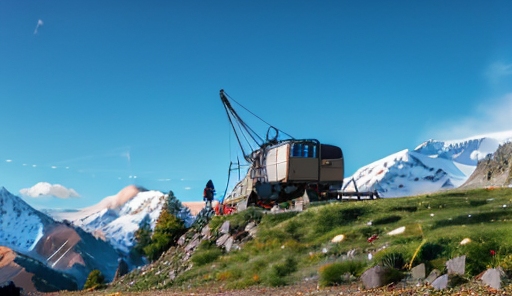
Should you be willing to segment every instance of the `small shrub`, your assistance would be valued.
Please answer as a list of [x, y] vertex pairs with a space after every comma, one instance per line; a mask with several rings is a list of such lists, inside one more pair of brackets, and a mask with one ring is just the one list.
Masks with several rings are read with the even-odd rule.
[[276, 264], [272, 265], [268, 273], [264, 275], [264, 280], [268, 285], [273, 286], [281, 286], [286, 285], [287, 281], [286, 282], [286, 277], [297, 270], [297, 261], [292, 257], [287, 257], [284, 261]]
[[380, 225], [394, 223], [400, 220], [401, 220], [402, 217], [397, 215], [390, 215], [392, 216], [388, 216], [377, 219], [372, 222], [372, 225]]
[[192, 257], [191, 259], [194, 264], [198, 266], [201, 266], [212, 262], [222, 255], [222, 250], [217, 248], [207, 249], [209, 250], [200, 251], [198, 250]]
[[291, 220], [287, 222], [284, 228], [285, 232], [289, 234], [291, 237], [292, 238], [297, 241], [301, 241], [303, 237], [303, 234], [301, 233], [302, 227], [302, 225], [298, 222], [295, 220]]
[[444, 249], [443, 245], [437, 243], [431, 242], [426, 242], [421, 248], [418, 254], [418, 257], [422, 262], [431, 261], [438, 258], [442, 256]]
[[[462, 255], [466, 255], [466, 273], [471, 276], [474, 276], [486, 270], [488, 266], [493, 266], [496, 262], [496, 257], [503, 256], [501, 255], [506, 254], [506, 250], [500, 247], [500, 243], [495, 240], [496, 239], [490, 238], [487, 239], [481, 238], [477, 240], [473, 240], [473, 242], [466, 245], [460, 247], [454, 251], [453, 257]], [[490, 251], [495, 251], [496, 253], [494, 256]]]
[[319, 273], [320, 276], [319, 283], [322, 287], [337, 285], [343, 283], [344, 281], [343, 275], [347, 274], [357, 277], [363, 272], [366, 266], [365, 262], [354, 260], [349, 260], [341, 262], [329, 264], [324, 266], [320, 268]]
[[391, 268], [395, 269], [400, 270], [404, 269], [406, 262], [402, 253], [396, 252], [393, 252], [385, 254], [381, 260], [382, 265]]
[[94, 270], [92, 271], [91, 271], [88, 277], [84, 286], [84, 289], [97, 289], [103, 287], [104, 282], [105, 278], [104, 277], [99, 270]]

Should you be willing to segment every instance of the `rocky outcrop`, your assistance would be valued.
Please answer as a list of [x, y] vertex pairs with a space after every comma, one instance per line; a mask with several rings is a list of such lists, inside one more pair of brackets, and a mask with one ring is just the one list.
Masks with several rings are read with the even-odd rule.
[[500, 146], [495, 153], [478, 162], [477, 168], [470, 177], [460, 188], [463, 189], [472, 189], [490, 187], [510, 186], [512, 183], [512, 143], [507, 143]]

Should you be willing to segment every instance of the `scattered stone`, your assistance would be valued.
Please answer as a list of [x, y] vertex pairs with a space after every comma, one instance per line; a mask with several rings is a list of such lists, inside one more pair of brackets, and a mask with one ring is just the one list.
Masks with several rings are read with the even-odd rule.
[[411, 269], [412, 278], [417, 280], [424, 279], [426, 275], [425, 267], [426, 266], [422, 263]]
[[481, 278], [482, 282], [486, 285], [492, 288], [497, 290], [501, 289], [501, 285], [503, 273], [501, 270], [497, 269], [487, 269], [489, 270], [485, 271]]
[[223, 234], [229, 234], [230, 230], [230, 221], [228, 221], [230, 220], [226, 221], [222, 224], [220, 232]]
[[172, 271], [169, 273], [169, 278], [171, 281], [175, 281], [174, 280], [176, 277], [175, 271], [174, 270], [170, 270]]
[[256, 223], [255, 222], [251, 222], [247, 224], [245, 228], [245, 231], [249, 232], [251, 230], [256, 227]]
[[196, 240], [200, 239], [201, 235], [200, 233], [195, 233], [193, 237], [192, 236], [192, 240]]
[[355, 257], [357, 250], [355, 249], [353, 249], [347, 252], [347, 257], [351, 259], [353, 259]]
[[402, 227], [400, 227], [388, 233], [388, 235], [392, 236], [394, 235], [403, 234], [405, 231], [406, 227], [404, 226]]
[[202, 236], [208, 238], [209, 238], [211, 234], [211, 230], [209, 226], [207, 224], [206, 226], [202, 228], [201, 233]]
[[367, 289], [372, 289], [376, 288], [381, 287], [389, 283], [389, 279], [388, 275], [391, 269], [384, 267], [378, 265], [365, 271], [361, 276], [361, 279], [366, 290]]
[[216, 241], [216, 245], [219, 247], [223, 246], [230, 237], [230, 235], [229, 234], [225, 234], [223, 235]]
[[345, 237], [343, 234], [341, 234], [336, 236], [330, 241], [333, 243], [337, 243], [343, 241]]
[[460, 245], [465, 245], [471, 242], [471, 239], [469, 238], [464, 238], [460, 243]]
[[464, 275], [465, 271], [465, 260], [466, 256], [464, 254], [463, 256], [457, 257], [452, 259], [447, 262], [446, 263], [448, 274], [451, 274]]
[[185, 247], [185, 251], [187, 252], [192, 250], [196, 248], [199, 245], [200, 241], [199, 239], [195, 239], [193, 240]]
[[256, 226], [254, 229], [253, 227], [250, 231], [249, 229], [249, 236], [254, 237], [255, 237], [258, 231], [258, 229]]
[[230, 251], [233, 245], [234, 240], [233, 237], [229, 237], [225, 243], [224, 246], [227, 252], [231, 252]]
[[120, 258], [119, 261], [118, 267], [115, 274], [114, 279], [114, 281], [120, 278], [126, 274], [128, 273], [129, 269], [128, 265], [124, 259]]
[[432, 287], [436, 290], [443, 290], [447, 288], [448, 286], [448, 274], [441, 276], [436, 279], [432, 282]]
[[15, 286], [14, 282], [10, 281], [2, 284], [0, 284], [0, 295], [5, 296], [19, 296], [21, 292], [21, 289]]
[[186, 234], [183, 235], [179, 238], [177, 243], [179, 246], [183, 246], [185, 244], [186, 240]]
[[435, 270], [432, 270], [428, 277], [424, 280], [428, 283], [432, 283], [439, 277], [441, 273], [438, 269], [433, 269]]

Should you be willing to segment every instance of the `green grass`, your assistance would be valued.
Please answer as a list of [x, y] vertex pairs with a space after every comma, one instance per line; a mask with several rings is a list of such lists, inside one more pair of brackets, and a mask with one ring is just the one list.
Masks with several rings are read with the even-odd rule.
[[[459, 255], [467, 255], [467, 276], [477, 275], [488, 266], [502, 265], [510, 274], [512, 266], [512, 189], [456, 191], [412, 197], [351, 202], [333, 202], [315, 206], [301, 213], [265, 214], [255, 209], [229, 216], [214, 218], [210, 224], [214, 234], [225, 220], [230, 220], [235, 231], [241, 231], [251, 220], [259, 221], [257, 237], [242, 245], [240, 250], [224, 254], [213, 245], [201, 246], [192, 258], [195, 266], [178, 276], [173, 285], [194, 286], [221, 284], [227, 288], [242, 288], [253, 285], [278, 286], [303, 281], [305, 277], [316, 275], [321, 267], [337, 262], [350, 250], [357, 250], [356, 260], [363, 266], [382, 264], [404, 269], [406, 264], [424, 262], [429, 270], [443, 267], [445, 261]], [[150, 276], [146, 274], [144, 280], [138, 280], [146, 286], [169, 287], [169, 282], [162, 286], [157, 275]], [[406, 229], [403, 234], [391, 236], [386, 233], [404, 225]], [[331, 238], [339, 234], [345, 234], [345, 239], [339, 243], [330, 243]], [[385, 247], [384, 251], [377, 252], [370, 263], [366, 254]], [[375, 234], [380, 238], [370, 244], [366, 239]], [[465, 238], [470, 238], [472, 242], [462, 247], [459, 243]], [[497, 256], [491, 256], [490, 250], [496, 251]], [[345, 270], [336, 265], [339, 273]], [[337, 281], [328, 280], [326, 286]], [[153, 276], [154, 280], [146, 279]]]

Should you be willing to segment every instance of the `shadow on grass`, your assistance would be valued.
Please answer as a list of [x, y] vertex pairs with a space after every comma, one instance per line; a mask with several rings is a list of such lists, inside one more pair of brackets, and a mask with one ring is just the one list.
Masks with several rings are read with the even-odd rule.
[[442, 227], [458, 225], [462, 225], [477, 224], [482, 223], [491, 222], [492, 220], [497, 221], [503, 220], [507, 218], [512, 219], [512, 211], [506, 210], [502, 211], [490, 212], [479, 213], [467, 215], [461, 215], [456, 217], [451, 220], [446, 220], [436, 221], [433, 226], [433, 229]]

